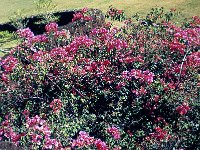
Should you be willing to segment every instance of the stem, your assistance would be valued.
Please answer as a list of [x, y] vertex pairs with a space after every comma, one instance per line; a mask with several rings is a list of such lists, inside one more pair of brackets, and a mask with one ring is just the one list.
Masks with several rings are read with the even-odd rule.
[[186, 57], [189, 51], [188, 47], [187, 50], [185, 54], [180, 67], [180, 71], [179, 74], [177, 87], [178, 87], [180, 83], [181, 75], [183, 69], [183, 65], [186, 60]]

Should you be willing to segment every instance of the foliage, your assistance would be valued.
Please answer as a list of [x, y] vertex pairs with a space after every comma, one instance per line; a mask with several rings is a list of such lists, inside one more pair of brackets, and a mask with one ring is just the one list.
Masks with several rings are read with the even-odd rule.
[[[15, 39], [15, 35], [14, 34], [7, 31], [1, 31], [0, 34], [0, 46], [1, 48], [6, 42], [10, 42], [14, 40]], [[0, 48], [0, 56], [1, 56], [6, 53], [7, 53], [5, 49], [6, 48], [2, 49]]]
[[40, 21], [35, 23], [38, 24], [47, 24], [51, 22], [57, 22], [59, 19], [60, 18], [56, 16], [51, 13], [50, 11], [55, 10], [56, 6], [56, 5], [53, 4], [53, 0], [35, 0], [34, 2], [38, 11], [41, 12], [41, 11], [45, 12], [45, 14], [41, 16], [44, 18]]
[[19, 29], [21, 29], [25, 28], [28, 22], [24, 20], [26, 19], [24, 19], [25, 17], [23, 11], [24, 10], [17, 10], [17, 11], [13, 13], [13, 14], [9, 19], [11, 23], [11, 26], [12, 24], [15, 28]]
[[[59, 30], [58, 25], [54, 23], [46, 24], [46, 34], [35, 36], [28, 28], [18, 30], [17, 33], [21, 42], [17, 47], [13, 48], [9, 55], [1, 60], [0, 102], [0, 138], [4, 141], [10, 141], [20, 146], [30, 149], [93, 149], [104, 150], [111, 149], [115, 150], [126, 149], [197, 149], [199, 142], [200, 106], [198, 90], [199, 86], [199, 52], [200, 38], [199, 17], [194, 17], [189, 26], [187, 22], [179, 27], [161, 16], [159, 23], [153, 20], [157, 25], [145, 24], [139, 20], [136, 24], [130, 19], [125, 21], [123, 28], [117, 28], [108, 23], [101, 26], [88, 26], [87, 33], [81, 32], [68, 36], [66, 30]], [[81, 26], [82, 22], [94, 21], [87, 8], [75, 14], [73, 21]]]
[[7, 31], [1, 31], [0, 34], [0, 43], [1, 43], [14, 39], [14, 34]]
[[159, 24], [163, 22], [163, 21], [168, 22], [174, 21], [177, 20], [178, 16], [179, 18], [181, 13], [176, 11], [176, 9], [171, 9], [171, 10], [166, 12], [163, 7], [159, 8], [152, 8], [150, 12], [149, 12], [145, 18], [142, 17], [137, 13], [131, 17], [133, 18], [137, 21], [143, 21], [141, 22], [145, 25], [154, 25], [154, 26]]

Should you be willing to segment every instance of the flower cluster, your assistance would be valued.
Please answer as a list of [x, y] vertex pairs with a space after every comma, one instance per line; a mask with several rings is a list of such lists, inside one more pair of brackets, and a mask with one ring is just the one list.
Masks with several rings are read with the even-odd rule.
[[99, 139], [95, 139], [94, 137], [90, 137], [88, 133], [83, 131], [80, 131], [79, 134], [78, 138], [75, 140], [73, 140], [72, 145], [72, 147], [76, 147], [80, 148], [87, 147], [93, 145], [95, 145], [98, 150], [108, 150], [108, 148], [105, 142], [104, 142]]
[[13, 130], [12, 126], [10, 124], [9, 120], [6, 120], [1, 123], [0, 132], [0, 142], [3, 138], [2, 139], [3, 135], [5, 138], [9, 139], [16, 145], [18, 145], [20, 140], [21, 140], [21, 137], [25, 136], [25, 133], [18, 134], [15, 132]]
[[83, 18], [83, 14], [81, 12], [77, 12], [73, 15], [73, 19], [72, 22], [77, 21], [75, 20], [79, 20]]
[[84, 8], [79, 12], [75, 12], [75, 14], [73, 14], [74, 18], [73, 16], [72, 22], [74, 22], [78, 20], [82, 20], [87, 21], [93, 20], [93, 18], [89, 15], [87, 15], [88, 9], [89, 8]]
[[95, 144], [95, 145], [97, 149], [98, 150], [108, 150], [108, 147], [105, 142], [104, 142], [99, 139], [97, 139], [94, 144]]
[[8, 73], [8, 72], [12, 72], [13, 70], [17, 65], [18, 64], [18, 60], [14, 57], [13, 56], [10, 56], [6, 57], [6, 58], [2, 60], [2, 66], [4, 70], [4, 71]]
[[55, 36], [56, 38], [61, 37], [63, 37], [61, 38], [67, 37], [67, 33], [66, 30], [62, 29], [61, 31], [57, 31], [55, 32]]
[[31, 118], [28, 117], [27, 114], [25, 114], [26, 118], [26, 126], [29, 131], [29, 137], [31, 138], [31, 142], [37, 144], [37, 145], [41, 145], [43, 140], [45, 141], [43, 145], [43, 148], [46, 149], [53, 149], [53, 148], [58, 150], [63, 148], [61, 143], [58, 140], [54, 139], [51, 138], [51, 130], [47, 123], [44, 119], [42, 119], [37, 115]]
[[153, 82], [154, 74], [148, 70], [144, 71], [135, 69], [130, 70], [132, 71], [123, 71], [121, 75], [122, 77], [122, 78], [130, 80], [132, 79], [132, 77], [136, 79], [138, 79], [142, 82], [148, 82], [146, 83], [151, 84]]
[[107, 129], [107, 132], [113, 136], [115, 140], [116, 138], [116, 140], [120, 139], [120, 132], [118, 128], [114, 127], [111, 127]]
[[33, 52], [35, 53], [31, 56], [29, 58], [36, 62], [44, 62], [45, 60], [46, 52], [44, 51], [35, 51], [37, 52]]
[[167, 139], [165, 140], [169, 140], [171, 136], [169, 135], [168, 135], [167, 131], [162, 129], [163, 128], [157, 127], [155, 129], [156, 132], [150, 134], [152, 138], [154, 138], [159, 141], [162, 140]]
[[190, 109], [189, 105], [187, 104], [189, 103], [183, 102], [182, 105], [177, 107], [176, 110], [180, 115], [185, 115]]
[[48, 42], [48, 39], [46, 35], [37, 35], [33, 37], [32, 38], [31, 40], [33, 40], [30, 42], [35, 43], [43, 43], [44, 41], [44, 43]]
[[50, 108], [52, 108], [54, 113], [55, 113], [59, 112], [62, 107], [62, 101], [59, 99], [54, 99], [50, 104]]
[[93, 144], [95, 140], [94, 137], [90, 137], [89, 134], [83, 131], [80, 131], [79, 134], [78, 138], [75, 140], [73, 140], [72, 145], [72, 147], [85, 147], [89, 146]]
[[94, 41], [86, 36], [78, 36], [80, 37], [75, 37], [74, 40], [69, 44], [71, 45], [67, 45], [65, 48], [66, 51], [71, 53], [72, 54], [76, 54], [77, 50], [82, 47], [82, 48], [86, 48], [91, 46], [94, 42]]
[[193, 67], [195, 67], [200, 66], [200, 52], [198, 51], [199, 52], [194, 52], [190, 54], [192, 55], [187, 56], [187, 62], [188, 66]]
[[12, 73], [14, 69], [15, 69], [19, 62], [18, 63], [18, 59], [16, 59], [16, 58], [12, 56], [10, 56], [6, 57], [6, 58], [2, 60], [0, 65], [1, 65], [3, 71], [1, 75], [1, 79], [6, 82], [8, 81], [8, 79], [7, 74]]
[[29, 29], [31, 28], [27, 28], [23, 29], [16, 30], [18, 31], [16, 32], [19, 36], [19, 37], [28, 39], [34, 37], [34, 33]]
[[58, 24], [54, 22], [50, 23], [45, 26], [45, 29], [47, 33], [56, 32], [58, 29]]

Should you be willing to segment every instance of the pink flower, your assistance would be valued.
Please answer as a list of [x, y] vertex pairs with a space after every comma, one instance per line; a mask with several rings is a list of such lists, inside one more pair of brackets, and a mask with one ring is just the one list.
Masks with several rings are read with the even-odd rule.
[[142, 86], [139, 91], [139, 92], [141, 95], [145, 95], [147, 93], [146, 89]]
[[2, 73], [1, 79], [5, 82], [9, 81], [8, 80], [8, 78], [7, 75], [4, 73]]
[[54, 144], [53, 140], [49, 138], [47, 138], [46, 137], [45, 142], [43, 147], [46, 149], [52, 149], [53, 148], [53, 144]]
[[21, 113], [25, 116], [28, 117], [30, 115], [30, 111], [26, 109]]
[[[8, 120], [6, 120], [2, 122], [1, 125], [0, 132], [0, 136], [1, 136], [3, 136], [4, 134], [4, 137], [11, 139], [11, 143], [12, 142], [17, 145], [19, 142], [21, 138], [21, 137], [25, 135], [25, 133], [19, 134], [17, 134], [17, 133], [13, 131], [12, 126], [11, 128], [10, 124]], [[6, 119], [8, 119], [7, 116]], [[0, 141], [1, 139], [1, 137], [0, 137]]]
[[44, 62], [45, 58], [45, 56], [46, 52], [42, 51], [36, 51], [38, 52], [34, 52], [34, 53], [31, 57], [33, 60], [34, 61]]
[[115, 127], [110, 127], [112, 128], [109, 128], [108, 127], [107, 132], [111, 134], [114, 138], [114, 139], [118, 140], [116, 139], [120, 139], [120, 131]]
[[121, 74], [122, 78], [127, 79], [129, 79], [128, 73], [130, 72], [128, 71], [123, 71]]
[[48, 38], [44, 35], [36, 35], [38, 36], [34, 36], [31, 40], [30, 38], [31, 42], [32, 43], [43, 43], [48, 42]]
[[14, 57], [11, 55], [8, 56], [4, 59], [2, 61], [2, 67], [4, 68], [4, 72], [7, 73], [12, 72], [18, 64], [18, 59]]
[[83, 13], [79, 12], [75, 12], [77, 13], [73, 14], [74, 18], [73, 16], [72, 22], [76, 21], [77, 20], [83, 19], [84, 16]]
[[151, 84], [153, 82], [154, 74], [151, 72], [147, 70], [148, 71], [143, 71], [144, 79], [148, 84]]
[[47, 24], [45, 27], [46, 32], [48, 33], [52, 32], [56, 32], [58, 29], [58, 24], [54, 22]]
[[152, 133], [150, 133], [151, 137], [155, 138], [157, 140], [162, 140], [166, 138], [168, 140], [170, 137], [170, 135], [168, 135], [167, 131], [166, 131], [159, 127], [157, 127], [155, 128], [156, 132]]
[[29, 29], [31, 28], [27, 28], [23, 29], [16, 30], [18, 31], [16, 32], [21, 38], [25, 38], [28, 39], [34, 37], [34, 33]]
[[72, 147], [80, 147], [78, 148], [82, 147], [89, 146], [93, 144], [94, 144], [95, 140], [94, 137], [90, 137], [88, 133], [83, 131], [80, 131], [79, 134], [78, 138], [75, 140], [73, 140], [72, 145]]
[[41, 143], [42, 138], [43, 140], [43, 136], [38, 134], [36, 134], [32, 132], [30, 134], [32, 144], [33, 143], [37, 143], [35, 144], [40, 145]]
[[159, 95], [155, 95], [154, 100], [156, 102], [158, 102], [160, 97]]
[[55, 33], [55, 37], [67, 37], [67, 32], [66, 31], [62, 29], [61, 31], [56, 31]]
[[28, 120], [29, 119], [30, 111], [26, 109], [21, 113], [25, 116], [26, 120]]
[[153, 82], [154, 74], [148, 70], [144, 71], [136, 69], [133, 69], [129, 72], [128, 73], [129, 77], [125, 77], [128, 78], [135, 77], [133, 78], [138, 79], [142, 82], [144, 82], [144, 81], [148, 83], [149, 84], [151, 84]]
[[108, 148], [105, 142], [104, 142], [99, 139], [95, 141], [95, 146], [96, 146], [98, 150], [108, 150]]
[[117, 91], [118, 90], [122, 89], [120, 88], [126, 85], [126, 83], [124, 82], [119, 82], [116, 87]]
[[54, 112], [55, 113], [59, 112], [62, 106], [62, 101], [59, 99], [54, 99], [50, 104], [50, 108], [52, 108]]
[[177, 107], [176, 110], [180, 115], [184, 115], [190, 110], [190, 106], [189, 108], [188, 103], [183, 102], [182, 105]]
[[121, 150], [121, 147], [119, 145], [118, 147], [116, 147], [112, 150]]
[[198, 51], [196, 52], [191, 53], [188, 57], [187, 55], [187, 65], [190, 66], [196, 67], [200, 66], [200, 52]]
[[88, 8], [86, 7], [82, 9], [82, 13], [86, 13], [88, 10]]
[[60, 143], [61, 142], [55, 139], [45, 138], [45, 142], [43, 146], [44, 149], [49, 149], [62, 150], [63, 148], [62, 144]]

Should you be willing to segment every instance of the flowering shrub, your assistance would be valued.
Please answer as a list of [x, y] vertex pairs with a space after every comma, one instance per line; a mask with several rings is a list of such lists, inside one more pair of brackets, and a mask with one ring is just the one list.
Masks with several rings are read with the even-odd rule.
[[[67, 30], [60, 30], [56, 23], [46, 24], [46, 34], [36, 36], [28, 29], [19, 29], [17, 33], [21, 41], [19, 45], [11, 50], [10, 54], [1, 60], [1, 71], [0, 89], [1, 93], [0, 114], [0, 137], [2, 141], [9, 141], [19, 146], [31, 149], [93, 149], [104, 150], [111, 149], [115, 150], [124, 149], [194, 149], [198, 147], [200, 111], [198, 98], [200, 55], [199, 51], [200, 40], [199, 42], [200, 30], [198, 23], [198, 18], [194, 17], [195, 25], [188, 26], [184, 22], [182, 26], [177, 26], [171, 22], [167, 22], [165, 19], [155, 26], [146, 25], [139, 21], [135, 23], [131, 20], [126, 20], [122, 28], [113, 27], [108, 24], [89, 29], [86, 34], [80, 32], [71, 34], [69, 39]], [[88, 21], [87, 9], [75, 14], [74, 22]]]

